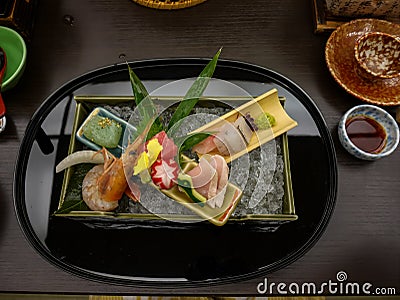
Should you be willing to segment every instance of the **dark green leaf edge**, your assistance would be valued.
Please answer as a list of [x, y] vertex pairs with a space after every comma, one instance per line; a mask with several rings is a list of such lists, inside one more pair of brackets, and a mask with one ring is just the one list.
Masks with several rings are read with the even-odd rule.
[[176, 110], [170, 120], [168, 125], [168, 129], [172, 128], [175, 124], [184, 118], [188, 116], [193, 108], [196, 104], [206, 88], [215, 70], [219, 56], [223, 48], [220, 48], [213, 58], [206, 66], [192, 85], [187, 92], [183, 99], [178, 106]]

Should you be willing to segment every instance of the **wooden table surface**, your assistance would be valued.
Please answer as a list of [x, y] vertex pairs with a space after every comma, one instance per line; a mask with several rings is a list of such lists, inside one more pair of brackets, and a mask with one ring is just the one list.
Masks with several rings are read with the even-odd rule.
[[[313, 248], [294, 263], [267, 276], [270, 282], [327, 282], [335, 279], [338, 271], [346, 271], [349, 282], [369, 282], [375, 287], [394, 287], [400, 294], [400, 181], [400, 149], [396, 150], [391, 156], [376, 162], [366, 162], [355, 159], [341, 147], [336, 132], [339, 119], [345, 110], [362, 102], [345, 93], [332, 78], [325, 64], [324, 49], [329, 34], [317, 35], [313, 34], [312, 7], [310, 0], [209, 0], [198, 6], [177, 11], [160, 11], [140, 6], [128, 0], [113, 1], [107, 0], [40, 0], [36, 15], [36, 22], [32, 41], [28, 46], [27, 66], [23, 77], [17, 86], [3, 95], [7, 108], [7, 127], [0, 137], [0, 292], [154, 294], [176, 293], [183, 294], [256, 294], [256, 286], [265, 278], [257, 278], [243, 282], [218, 286], [186, 289], [138, 288], [104, 284], [81, 278], [63, 271], [49, 263], [36, 252], [25, 239], [15, 215], [13, 203], [13, 175], [17, 153], [27, 125], [31, 117], [44, 100], [61, 85], [84, 73], [103, 66], [121, 62], [121, 54], [131, 61], [155, 58], [190, 57], [210, 57], [223, 45], [222, 58], [247, 62], [272, 69], [290, 78], [308, 93], [321, 111], [332, 134], [337, 154], [339, 182], [336, 207], [327, 229]], [[65, 21], [65, 16], [73, 19], [72, 25]]]

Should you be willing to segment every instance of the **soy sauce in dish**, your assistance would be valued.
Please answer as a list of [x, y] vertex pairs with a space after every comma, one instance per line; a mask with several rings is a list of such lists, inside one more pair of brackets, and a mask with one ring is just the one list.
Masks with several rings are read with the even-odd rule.
[[346, 122], [346, 130], [349, 137], [352, 143], [360, 149], [366, 152], [375, 154], [380, 152], [384, 149], [386, 142], [386, 132], [384, 128], [378, 122], [371, 118], [366, 116], [359, 115], [349, 118]]

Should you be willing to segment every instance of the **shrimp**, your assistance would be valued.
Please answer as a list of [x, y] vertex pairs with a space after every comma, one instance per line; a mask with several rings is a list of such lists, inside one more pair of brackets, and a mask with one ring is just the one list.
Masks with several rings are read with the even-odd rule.
[[140, 201], [140, 188], [134, 181], [133, 173], [141, 148], [144, 148], [145, 139], [152, 125], [154, 117], [148, 123], [143, 131], [132, 143], [128, 143], [128, 145], [121, 157], [117, 158], [104, 148], [99, 151], [85, 150], [76, 152], [69, 155], [56, 166], [57, 173], [76, 164], [85, 163], [91, 163], [98, 164], [87, 173], [83, 181], [82, 188], [82, 198], [91, 210], [109, 211], [113, 210], [118, 206], [118, 202], [122, 197], [124, 193], [134, 201]]
[[[82, 194], [86, 193], [83, 200], [87, 203], [99, 203], [99, 205], [95, 205], [96, 210], [108, 210], [109, 207], [114, 207], [114, 210], [118, 206], [118, 202], [125, 192], [133, 201], [139, 201], [140, 197], [140, 190], [136, 183], [132, 182], [133, 171], [133, 167], [136, 162], [138, 155], [138, 150], [143, 143], [152, 123], [150, 122], [142, 133], [127, 147], [125, 152], [121, 156], [121, 158], [117, 158], [110, 153], [104, 148], [100, 151], [103, 153], [104, 161], [104, 165], [100, 165], [96, 166], [93, 172], [96, 176], [90, 175], [84, 179], [85, 184], [82, 188]], [[108, 206], [104, 204], [106, 202], [113, 203]], [[101, 168], [103, 172], [99, 172]], [[84, 186], [87, 188], [84, 190]]]
[[109, 152], [108, 154], [106, 149], [102, 150], [105, 160], [104, 164], [100, 164], [93, 167], [86, 175], [82, 184], [82, 198], [91, 210], [106, 211], [111, 211], [118, 207], [118, 202], [124, 193], [128, 195], [133, 201], [138, 201], [140, 197], [140, 188], [134, 183], [130, 184], [130, 188], [126, 180], [123, 167], [122, 160], [114, 157], [108, 158]]
[[[105, 157], [104, 169], [102, 175], [97, 179], [98, 191], [102, 198], [106, 201], [117, 201], [121, 198], [128, 186], [125, 176], [122, 160], [111, 155], [111, 158]], [[106, 151], [103, 147], [104, 153]]]
[[106, 211], [111, 211], [118, 207], [118, 201], [106, 201], [99, 192], [97, 181], [102, 175], [104, 171], [104, 166], [101, 164], [93, 167], [86, 175], [83, 181], [82, 186], [82, 197], [84, 201], [88, 206], [91, 210]]

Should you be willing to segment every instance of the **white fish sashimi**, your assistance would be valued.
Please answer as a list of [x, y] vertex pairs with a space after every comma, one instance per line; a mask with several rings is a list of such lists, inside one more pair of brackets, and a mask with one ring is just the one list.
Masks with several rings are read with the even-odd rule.
[[214, 201], [214, 207], [216, 207], [221, 208], [223, 204], [225, 198], [225, 194], [227, 189], [227, 185], [225, 185], [225, 187], [220, 191], [218, 193], [212, 200]]
[[214, 144], [215, 144], [218, 151], [221, 155], [229, 156], [230, 154], [229, 150], [223, 140], [219, 137], [215, 136], [214, 140]]
[[[218, 148], [218, 150], [220, 150], [217, 140], [218, 138], [220, 142], [222, 142], [227, 149], [230, 155], [231, 154], [232, 155], [246, 149], [247, 145], [246, 141], [244, 139], [238, 129], [231, 123], [226, 123], [221, 127], [219, 132], [216, 136], [216, 140], [214, 141]], [[222, 153], [220, 154], [224, 155], [228, 154]]]
[[246, 149], [247, 145], [250, 141], [253, 134], [252, 130], [246, 122], [245, 117], [239, 117], [234, 123], [226, 122], [220, 127], [218, 132], [216, 135], [210, 136], [201, 142], [194, 146], [193, 145], [192, 151], [201, 154], [206, 154], [216, 150], [222, 155], [226, 156], [235, 154], [241, 151]]
[[217, 193], [215, 197], [214, 198], [215, 206], [220, 208], [223, 204], [228, 183], [229, 172], [229, 168], [225, 160], [222, 156], [218, 155], [214, 155], [212, 158], [211, 165], [215, 168], [218, 175], [218, 182]]
[[215, 136], [212, 135], [208, 137], [201, 142], [194, 146], [193, 145], [192, 151], [201, 154], [206, 154], [216, 149], [216, 145], [214, 142]]
[[252, 129], [247, 123], [244, 117], [242, 116], [241, 116], [234, 122], [234, 126], [240, 131], [245, 140], [248, 145], [253, 135], [253, 131]]

